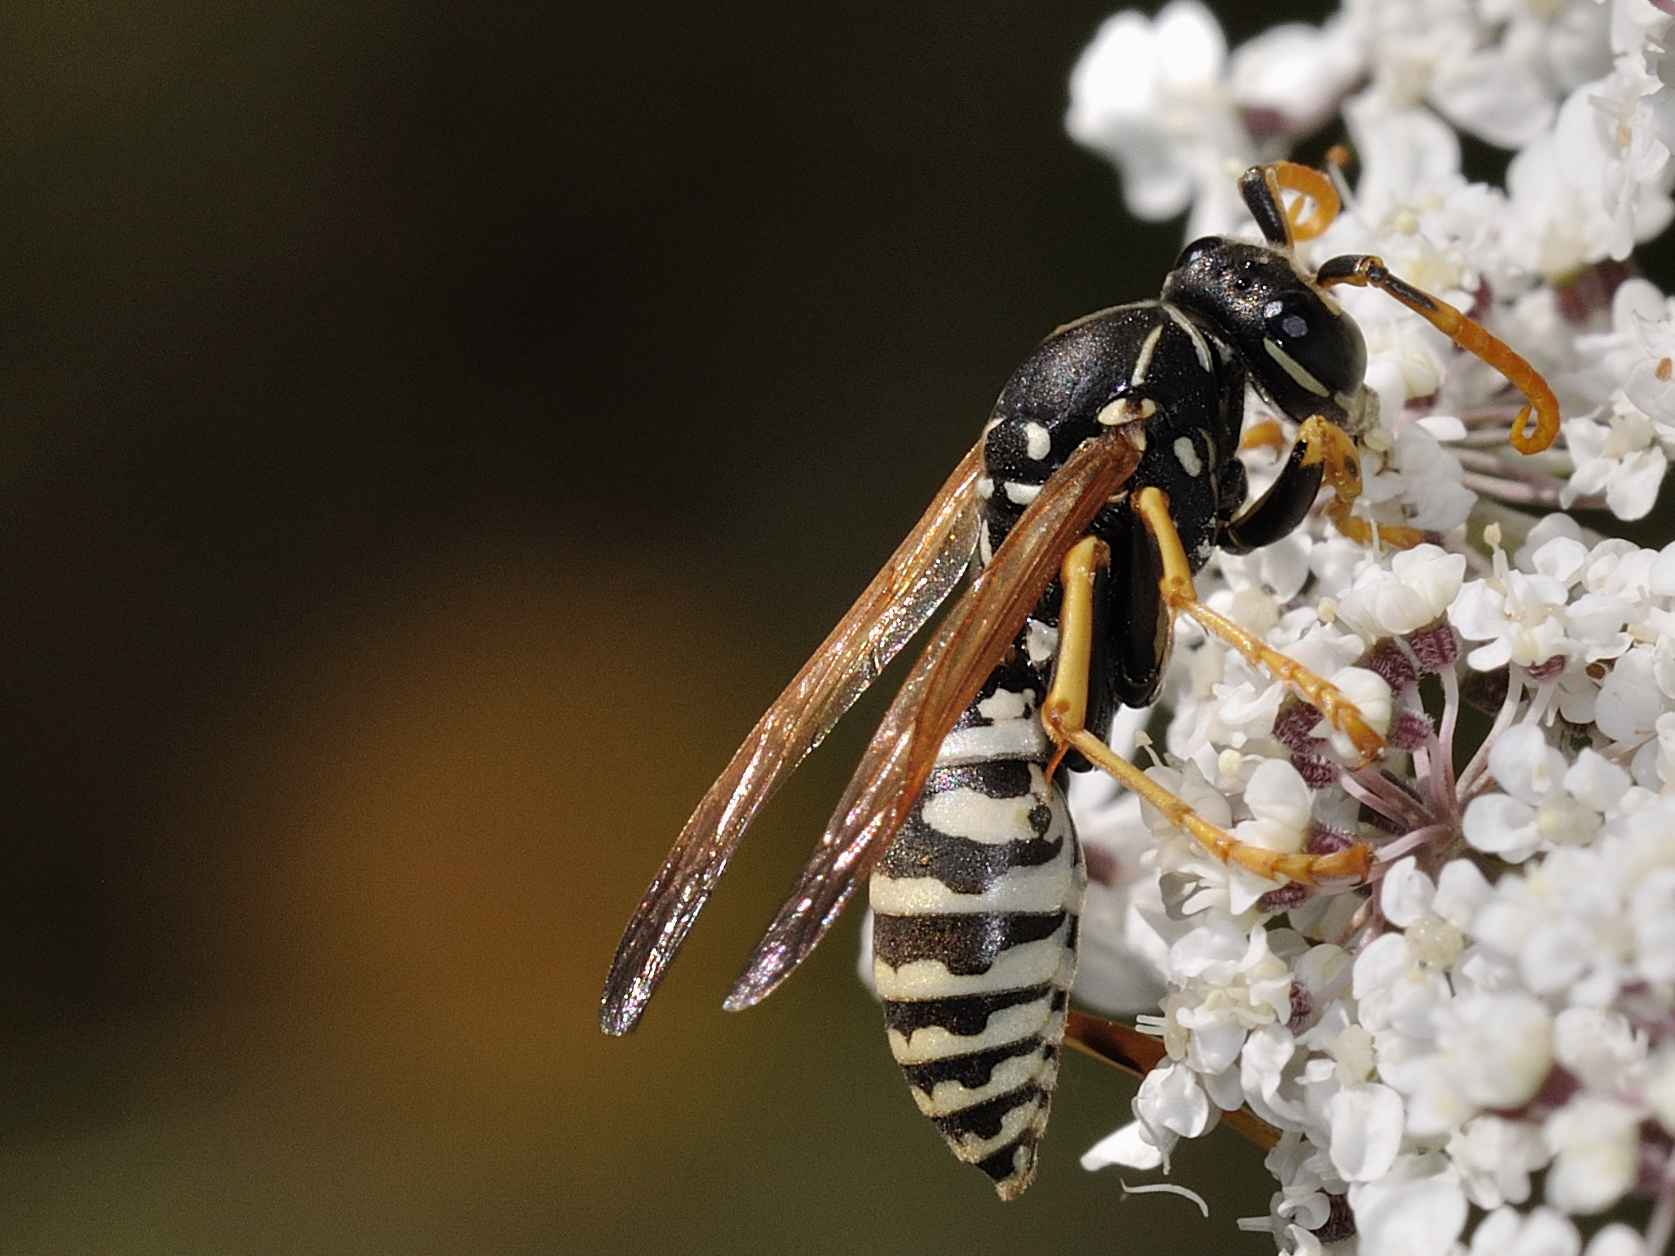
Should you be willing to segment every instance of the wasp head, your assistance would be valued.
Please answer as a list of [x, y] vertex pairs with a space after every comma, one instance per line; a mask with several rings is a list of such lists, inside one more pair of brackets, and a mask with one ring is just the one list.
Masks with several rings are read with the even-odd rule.
[[1163, 298], [1205, 319], [1242, 360], [1257, 391], [1289, 418], [1299, 422], [1318, 414], [1355, 437], [1376, 422], [1376, 398], [1365, 389], [1366, 348], [1360, 329], [1336, 301], [1275, 248], [1208, 236], [1187, 246], [1164, 283]]

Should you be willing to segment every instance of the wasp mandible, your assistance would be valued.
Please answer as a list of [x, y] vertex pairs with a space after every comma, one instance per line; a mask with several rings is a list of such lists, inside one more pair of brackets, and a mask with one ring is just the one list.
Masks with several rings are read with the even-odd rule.
[[[920, 1106], [957, 1154], [989, 1174], [1002, 1198], [1013, 1199], [1032, 1181], [1065, 1037], [1086, 868], [1061, 785], [1064, 767], [1106, 770], [1218, 856], [1271, 878], [1309, 882], [1363, 878], [1370, 854], [1362, 844], [1328, 854], [1282, 854], [1244, 843], [1201, 817], [1105, 745], [1117, 707], [1150, 704], [1161, 686], [1176, 617], [1185, 615], [1294, 690], [1371, 761], [1384, 739], [1335, 687], [1200, 602], [1192, 579], [1215, 549], [1244, 554], [1292, 532], [1328, 486], [1328, 515], [1345, 535], [1371, 541], [1370, 525], [1350, 513], [1360, 487], [1357, 439], [1377, 422], [1362, 333], [1327, 290], [1344, 284], [1382, 289], [1499, 371], [1526, 396], [1510, 436], [1522, 452], [1545, 450], [1559, 430], [1554, 394], [1527, 362], [1460, 311], [1391, 275], [1376, 256], [1338, 256], [1307, 274], [1293, 246], [1324, 231], [1340, 208], [1331, 178], [1310, 168], [1282, 161], [1246, 171], [1238, 185], [1266, 244], [1209, 236], [1185, 247], [1157, 298], [1103, 310], [1058, 328], [1009, 377], [982, 432], [909, 536], [759, 722], [693, 813], [627, 927], [603, 989], [600, 1026], [611, 1035], [632, 1029], [757, 811], [976, 563], [970, 587], [935, 631], [879, 726], [809, 863], [724, 1003], [732, 1011], [759, 1003], [809, 954], [869, 873], [876, 976], [891, 1048]], [[1277, 480], [1250, 504], [1239, 451], [1247, 385], [1299, 428]], [[1379, 540], [1401, 547], [1421, 539], [1412, 529], [1380, 527]]]

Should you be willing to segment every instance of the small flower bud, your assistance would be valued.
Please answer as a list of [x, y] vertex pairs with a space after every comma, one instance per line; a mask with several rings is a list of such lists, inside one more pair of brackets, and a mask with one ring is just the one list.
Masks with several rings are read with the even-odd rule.
[[1329, 1209], [1328, 1220], [1312, 1231], [1321, 1243], [1337, 1243], [1357, 1234], [1354, 1216], [1346, 1195], [1326, 1193]]
[[1326, 788], [1336, 782], [1340, 770], [1338, 765], [1332, 761], [1316, 755], [1295, 752], [1291, 757], [1291, 763], [1309, 788], [1317, 790]]
[[1405, 710], [1398, 712], [1388, 736], [1389, 744], [1396, 749], [1410, 751], [1424, 745], [1433, 733], [1433, 726], [1428, 716], [1418, 710]]
[[1418, 676], [1413, 663], [1403, 651], [1390, 640], [1382, 640], [1369, 652], [1360, 665], [1380, 676], [1394, 692], [1400, 692], [1417, 683]]
[[1407, 634], [1406, 640], [1412, 649], [1422, 675], [1434, 674], [1453, 666], [1459, 656], [1459, 644], [1453, 630], [1444, 619], [1440, 618], [1432, 623]]
[[[1275, 912], [1286, 911], [1301, 904], [1311, 896], [1312, 892], [1310, 887], [1300, 883], [1293, 882], [1266, 892], [1259, 897], [1256, 904], [1258, 910], [1265, 912]], [[1297, 986], [1293, 984], [1293, 1002], [1296, 998]]]
[[[1314, 1011], [1313, 999], [1309, 991], [1300, 981], [1293, 979], [1289, 992], [1291, 1009], [1287, 1027], [1293, 1033], [1301, 1031]], [[1293, 888], [1288, 886], [1282, 889]]]
[[1273, 732], [1274, 738], [1294, 751], [1301, 753], [1318, 744], [1319, 740], [1311, 734], [1320, 719], [1319, 709], [1295, 697], [1288, 697], [1282, 703], [1274, 721]]

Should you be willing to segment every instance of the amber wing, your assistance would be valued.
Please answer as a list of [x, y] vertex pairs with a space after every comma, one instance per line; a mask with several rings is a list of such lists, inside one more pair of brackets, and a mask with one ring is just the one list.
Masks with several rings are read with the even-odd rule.
[[908, 537], [760, 720], [693, 812], [633, 916], [618, 947], [601, 997], [600, 1024], [606, 1034], [622, 1034], [633, 1027], [717, 882], [754, 816], [959, 582], [974, 550], [978, 524], [977, 482], [983, 467], [980, 440], [953, 471]]
[[1046, 483], [993, 558], [928, 643], [878, 729], [805, 870], [724, 1003], [736, 1011], [763, 999], [813, 950], [913, 806], [934, 763], [941, 742], [1008, 647], [1056, 573], [1066, 551], [1082, 537], [1098, 512], [1129, 478], [1140, 457], [1122, 428], [1085, 442]]

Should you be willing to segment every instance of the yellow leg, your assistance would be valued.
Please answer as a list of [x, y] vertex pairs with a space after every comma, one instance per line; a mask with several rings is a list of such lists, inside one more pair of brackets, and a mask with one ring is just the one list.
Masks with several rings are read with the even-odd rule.
[[1245, 451], [1263, 448], [1283, 449], [1286, 443], [1284, 430], [1277, 420], [1267, 419], [1253, 424], [1244, 430], [1241, 437], [1240, 450]]
[[[1044, 728], [1059, 748], [1048, 770], [1054, 771], [1064, 754], [1072, 748], [1145, 800], [1222, 861], [1236, 863], [1263, 877], [1311, 883], [1322, 879], [1363, 878], [1369, 866], [1369, 849], [1359, 844], [1328, 855], [1279, 852], [1245, 843], [1199, 816], [1185, 800], [1163, 788], [1085, 728], [1092, 651], [1094, 578], [1110, 559], [1105, 543], [1089, 536], [1067, 553], [1061, 568], [1062, 601], [1058, 655], [1052, 685], [1040, 711]], [[1337, 707], [1353, 712], [1353, 708], [1322, 680], [1318, 683], [1340, 699]], [[1313, 678], [1292, 661], [1269, 650], [1298, 673]]]
[[1373, 525], [1351, 514], [1353, 504], [1360, 494], [1362, 485], [1358, 450], [1348, 434], [1319, 415], [1304, 420], [1297, 438], [1305, 444], [1304, 465], [1324, 464], [1324, 478], [1334, 495], [1325, 512], [1340, 533], [1361, 544], [1379, 543], [1395, 549], [1413, 548], [1424, 540], [1424, 532], [1404, 525]]
[[1202, 603], [1197, 596], [1189, 564], [1170, 512], [1166, 495], [1154, 487], [1143, 488], [1135, 497], [1135, 508], [1158, 546], [1164, 571], [1161, 590], [1169, 607], [1190, 617], [1210, 634], [1240, 652], [1247, 661], [1283, 682], [1317, 708], [1332, 727], [1347, 736], [1367, 763], [1376, 758], [1384, 749], [1384, 738], [1367, 723], [1353, 703], [1335, 686]]

